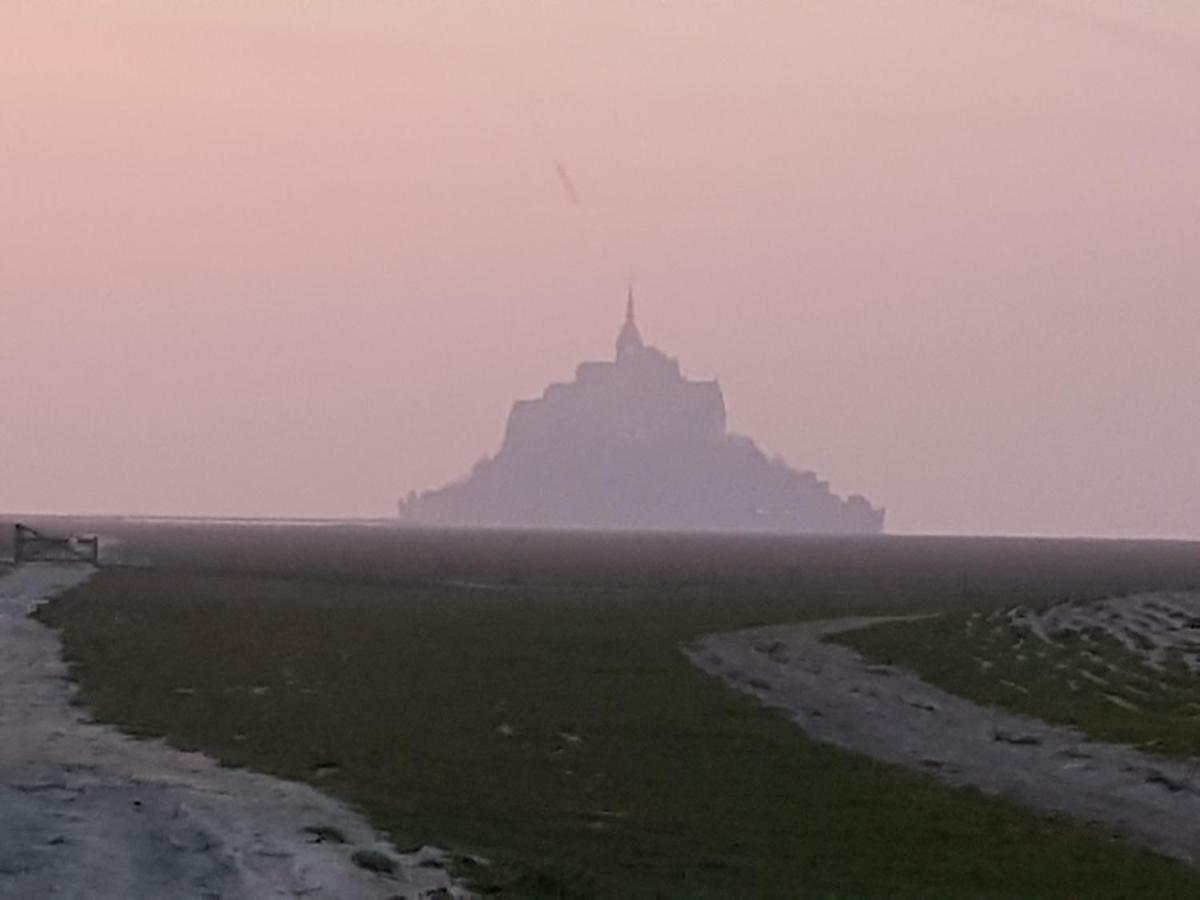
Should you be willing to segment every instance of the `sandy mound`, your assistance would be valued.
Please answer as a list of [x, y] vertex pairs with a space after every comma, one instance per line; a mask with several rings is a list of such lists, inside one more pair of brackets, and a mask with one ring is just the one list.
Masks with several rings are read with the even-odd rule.
[[1145, 593], [1082, 604], [1070, 603], [1060, 604], [1040, 612], [1021, 607], [1011, 610], [1008, 615], [1011, 624], [1026, 629], [1046, 644], [1057, 645], [1066, 640], [1077, 639], [1085, 643], [1097, 643], [1107, 638], [1139, 657], [1150, 668], [1162, 671], [1173, 656], [1192, 672], [1200, 672], [1200, 592], [1166, 592], [1161, 593]]

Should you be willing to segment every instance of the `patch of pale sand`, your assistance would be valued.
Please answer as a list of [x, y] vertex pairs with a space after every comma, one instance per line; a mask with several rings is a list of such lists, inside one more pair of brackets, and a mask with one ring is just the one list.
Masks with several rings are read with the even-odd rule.
[[900, 668], [870, 664], [849, 648], [820, 640], [825, 635], [887, 620], [858, 618], [769, 627], [709, 636], [683, 649], [696, 665], [770, 707], [779, 708], [814, 739], [930, 774], [952, 785], [969, 786], [1015, 799], [1031, 807], [1100, 824], [1158, 852], [1191, 862], [1200, 861], [1200, 765], [1155, 757], [1125, 746], [1093, 741], [1072, 729], [980, 706], [928, 684]]
[[[90, 576], [90, 566], [41, 563], [23, 565], [0, 579], [0, 898], [195, 899], [200, 898], [331, 898], [460, 897], [469, 895], [446, 871], [447, 855], [433, 847], [402, 854], [373, 831], [361, 816], [309, 787], [246, 771], [222, 768], [203, 755], [178, 751], [161, 742], [135, 739], [89, 721], [70, 703], [72, 691], [56, 634], [27, 616], [35, 606]], [[368, 871], [351, 861], [362, 850], [382, 853], [396, 864], [391, 876]]]
[[1106, 700], [1119, 707], [1132, 712], [1141, 712], [1140, 708], [1135, 704], [1118, 695], [1110, 693], [1104, 693], [1103, 695]]

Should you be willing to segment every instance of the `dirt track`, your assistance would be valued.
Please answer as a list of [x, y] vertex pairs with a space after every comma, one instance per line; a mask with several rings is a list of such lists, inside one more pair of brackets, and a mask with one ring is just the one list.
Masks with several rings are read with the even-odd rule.
[[[362, 818], [311, 788], [244, 771], [224, 769], [202, 755], [179, 752], [160, 742], [136, 740], [90, 722], [70, 704], [71, 689], [56, 634], [27, 617], [33, 607], [88, 577], [90, 568], [78, 564], [28, 564], [0, 578], [0, 898], [80, 897], [161, 900], [208, 898], [381, 898], [467, 895], [441, 867], [443, 854], [431, 848], [403, 855], [374, 834]], [[393, 875], [374, 874], [350, 861], [356, 850], [386, 853], [398, 867]], [[305, 827], [335, 828], [347, 841], [317, 840]]]
[[1194, 863], [1200, 860], [1200, 766], [1150, 756], [1128, 747], [1091, 741], [1073, 730], [979, 706], [927, 684], [899, 668], [870, 665], [849, 648], [821, 641], [821, 636], [885, 620], [842, 619], [708, 636], [685, 650], [695, 664], [768, 705], [783, 710], [814, 739], [932, 774], [954, 785], [973, 786], [993, 794], [1007, 795], [1031, 807], [1095, 822], [1159, 852]]

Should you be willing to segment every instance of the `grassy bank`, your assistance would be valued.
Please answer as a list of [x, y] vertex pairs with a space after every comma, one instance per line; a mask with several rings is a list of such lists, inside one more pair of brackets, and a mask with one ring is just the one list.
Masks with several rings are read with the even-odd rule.
[[1133, 745], [1151, 752], [1183, 757], [1200, 757], [1200, 678], [1175, 659], [1160, 670], [1146, 665], [1146, 658], [1103, 634], [1062, 636], [1050, 643], [1038, 639], [1026, 628], [1012, 622], [1006, 609], [988, 613], [957, 612], [917, 623], [891, 623], [834, 637], [876, 662], [899, 665], [920, 675], [923, 679], [979, 703], [1075, 727], [1097, 739]]
[[[481, 886], [515, 896], [705, 896], [1056, 895], [1118, 896], [1195, 893], [1200, 887], [1196, 872], [1113, 841], [1097, 830], [1056, 820], [812, 743], [782, 718], [754, 707], [692, 668], [678, 651], [678, 642], [711, 631], [846, 611], [846, 599], [788, 593], [741, 596], [697, 590], [468, 590], [298, 578], [113, 570], [51, 604], [41, 617], [62, 630], [84, 704], [103, 720], [211, 753], [227, 762], [312, 782], [356, 804], [401, 844], [434, 842], [480, 853], [498, 862], [479, 875]], [[911, 608], [914, 599], [898, 595], [859, 605]]]

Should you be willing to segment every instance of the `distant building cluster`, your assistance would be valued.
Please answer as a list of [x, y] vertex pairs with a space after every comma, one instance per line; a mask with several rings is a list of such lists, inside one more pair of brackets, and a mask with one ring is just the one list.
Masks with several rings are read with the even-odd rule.
[[711, 530], [819, 533], [880, 533], [886, 513], [858, 495], [840, 498], [811, 472], [794, 470], [780, 460], [768, 458], [749, 438], [727, 434], [724, 398], [717, 381], [691, 381], [682, 375], [678, 362], [644, 343], [635, 322], [632, 295], [613, 361], [581, 363], [572, 383], [550, 385], [540, 399], [520, 401], [513, 406], [500, 452], [481, 461], [464, 480], [402, 500], [399, 511], [403, 521], [426, 525], [576, 528]]

